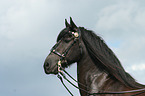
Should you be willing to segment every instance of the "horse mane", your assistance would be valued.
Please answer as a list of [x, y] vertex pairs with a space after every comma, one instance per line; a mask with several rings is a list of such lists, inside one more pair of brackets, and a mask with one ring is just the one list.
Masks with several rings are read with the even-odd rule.
[[79, 27], [79, 28], [81, 31], [81, 33], [82, 39], [84, 43], [89, 54], [89, 55], [97, 67], [98, 67], [102, 70], [107, 72], [112, 77], [118, 80], [124, 84], [128, 87], [133, 88], [141, 88], [145, 87], [145, 85], [144, 85], [137, 83], [133, 77], [125, 71], [120, 62], [116, 56], [111, 49], [107, 46], [102, 38], [97, 35], [92, 31], [91, 30], [87, 30], [83, 27]]

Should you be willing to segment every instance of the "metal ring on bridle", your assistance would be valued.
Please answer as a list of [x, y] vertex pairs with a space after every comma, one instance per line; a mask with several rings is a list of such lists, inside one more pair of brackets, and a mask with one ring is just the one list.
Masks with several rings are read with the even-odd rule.
[[73, 32], [71, 33], [75, 36], [74, 37], [78, 38], [79, 36], [78, 32]]

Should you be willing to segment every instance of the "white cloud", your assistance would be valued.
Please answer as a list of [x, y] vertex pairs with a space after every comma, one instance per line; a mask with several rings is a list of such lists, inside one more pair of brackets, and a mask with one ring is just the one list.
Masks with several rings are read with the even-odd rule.
[[[135, 75], [132, 75], [140, 81], [141, 81], [142, 76], [137, 74], [142, 74], [145, 70], [145, 58], [144, 60], [145, 54], [145, 26], [145, 6], [143, 6], [142, 2], [130, 0], [126, 1], [122, 0], [123, 1], [119, 1], [109, 6], [104, 7], [98, 14], [97, 16], [98, 18], [96, 25], [96, 32], [99, 32], [103, 37], [108, 44], [115, 52], [125, 68], [128, 72]], [[113, 42], [116, 46], [115, 46], [111, 43]], [[119, 42], [118, 43], [118, 44], [115, 43]], [[138, 73], [136, 72], [137, 70], [138, 72]], [[137, 76], [135, 76], [136, 73]]]
[[115, 38], [116, 35], [116, 39], [119, 38], [120, 38], [120, 36], [127, 38], [126, 36], [137, 34], [137, 33], [143, 35], [141, 34], [145, 34], [144, 31], [145, 31], [145, 27], [143, 27], [145, 24], [145, 7], [143, 6], [138, 2], [129, 0], [130, 1], [119, 1], [113, 5], [107, 6], [101, 10], [99, 14], [98, 15], [98, 20], [96, 26], [96, 30], [101, 32], [102, 33], [107, 35], [112, 34], [113, 34]]
[[[144, 47], [145, 49], [145, 38], [144, 40], [145, 34], [145, 12], [145, 7], [140, 5], [142, 4], [141, 3], [134, 1], [128, 0], [130, 1], [123, 2], [125, 1], [119, 1], [116, 3], [112, 5], [106, 7], [101, 10], [98, 16], [99, 19], [98, 20], [96, 26], [96, 30], [102, 34], [103, 34], [104, 39], [108, 41], [111, 47], [111, 45], [109, 42], [118, 42], [119, 45], [114, 48], [115, 49], [118, 56], [122, 58], [120, 59], [123, 60], [123, 63], [130, 63], [136, 60], [136, 62], [141, 62], [141, 61], [145, 62], [144, 58], [145, 54]], [[131, 60], [132, 58], [133, 60], [133, 61]], [[125, 56], [126, 58], [123, 57]], [[129, 59], [130, 57], [130, 61]]]
[[136, 65], [132, 65], [131, 68], [133, 71], [141, 70], [145, 70], [145, 64], [138, 64]]
[[[49, 21], [51, 21], [53, 15], [57, 14], [58, 13], [54, 13], [60, 9], [57, 7], [53, 7], [53, 3], [56, 3], [54, 2], [49, 2], [48, 4], [47, 0], [41, 0], [41, 2], [38, 1], [40, 0], [24, 0], [26, 1], [20, 0], [16, 0], [15, 3], [7, 8], [6, 7], [5, 14], [0, 15], [0, 21], [1, 19], [0, 25], [2, 25], [0, 29], [0, 34], [7, 36], [8, 38], [15, 39], [21, 38], [27, 35], [30, 35], [35, 33], [41, 30], [42, 26], [45, 28]], [[53, 12], [52, 10], [53, 8]], [[46, 11], [47, 9], [47, 13]]]

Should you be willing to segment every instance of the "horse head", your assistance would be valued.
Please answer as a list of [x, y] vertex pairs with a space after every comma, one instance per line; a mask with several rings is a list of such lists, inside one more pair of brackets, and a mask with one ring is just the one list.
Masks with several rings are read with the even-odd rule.
[[60, 69], [59, 70], [60, 66], [63, 68], [64, 68], [72, 64], [73, 63], [77, 62], [80, 58], [81, 53], [80, 42], [80, 37], [81, 37], [79, 28], [76, 26], [71, 17], [70, 18], [70, 24], [68, 23], [66, 19], [65, 20], [66, 29], [65, 27], [59, 34], [57, 38], [57, 42], [52, 48], [50, 53], [46, 58], [45, 62], [44, 63], [44, 69], [46, 74], [57, 74]]

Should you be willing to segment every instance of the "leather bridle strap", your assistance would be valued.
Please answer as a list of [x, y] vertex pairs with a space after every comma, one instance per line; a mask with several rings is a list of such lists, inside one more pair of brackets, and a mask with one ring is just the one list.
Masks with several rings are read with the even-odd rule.
[[[74, 79], [67, 71], [61, 68], [62, 71], [60, 72], [59, 72], [64, 79], [69, 83], [76, 88], [81, 90], [87, 93], [89, 95], [87, 96], [94, 95], [99, 95], [112, 94], [122, 94], [129, 93], [140, 92], [129, 96], [137, 96], [141, 94], [145, 93], [145, 88], [141, 89], [127, 91], [123, 91], [113, 92], [108, 91], [102, 92], [98, 93], [100, 92], [96, 93], [90, 93], [86, 90], [78, 87], [69, 80], [68, 80], [64, 74], [61, 72], [63, 71], [65, 73], [74, 81], [87, 88], [88, 87]], [[71, 95], [74, 96], [72, 93], [70, 93], [70, 90], [68, 91]], [[68, 90], [68, 89], [65, 85], [64, 87]], [[59, 73], [58, 75], [60, 76]], [[62, 79], [61, 82], [63, 81]], [[63, 85], [64, 85], [64, 84], [63, 83]]]
[[145, 91], [144, 91], [137, 93], [133, 95], [130, 96], [135, 96], [145, 93]]
[[101, 95], [106, 94], [122, 94], [129, 93], [140, 92], [133, 95], [129, 95], [132, 96], [136, 96], [140, 94], [145, 93], [145, 88], [142, 89], [134, 90], [126, 91], [122, 91], [114, 92], [106, 91], [102, 93], [93, 93], [91, 94], [90, 92], [90, 95], [100, 95], [103, 94]]
[[[71, 95], [72, 96], [74, 96], [71, 92], [66, 86], [63, 82], [62, 78], [63, 77], [66, 81], [74, 87], [83, 91], [87, 93], [88, 94], [89, 94], [88, 91], [81, 88], [80, 88], [74, 84], [68, 79], [66, 77], [62, 72], [59, 72], [58, 76], [57, 76], [60, 80], [63, 85], [66, 89]], [[62, 76], [62, 77], [61, 77], [61, 76]]]
[[80, 42], [79, 38], [80, 40], [79, 32], [73, 32], [69, 31], [69, 32], [72, 36], [73, 34], [74, 40], [70, 46], [63, 52], [62, 53], [62, 54], [57, 51], [56, 50], [56, 49], [59, 45], [62, 40], [61, 38], [53, 47], [52, 46], [51, 52], [59, 56], [60, 58], [61, 56], [61, 60], [64, 59], [69, 51], [76, 42], [78, 39]]
[[71, 95], [72, 96], [74, 96], [72, 93], [67, 87], [64, 83], [62, 77], [58, 74], [57, 76], [60, 80], [63, 85], [66, 89]]

